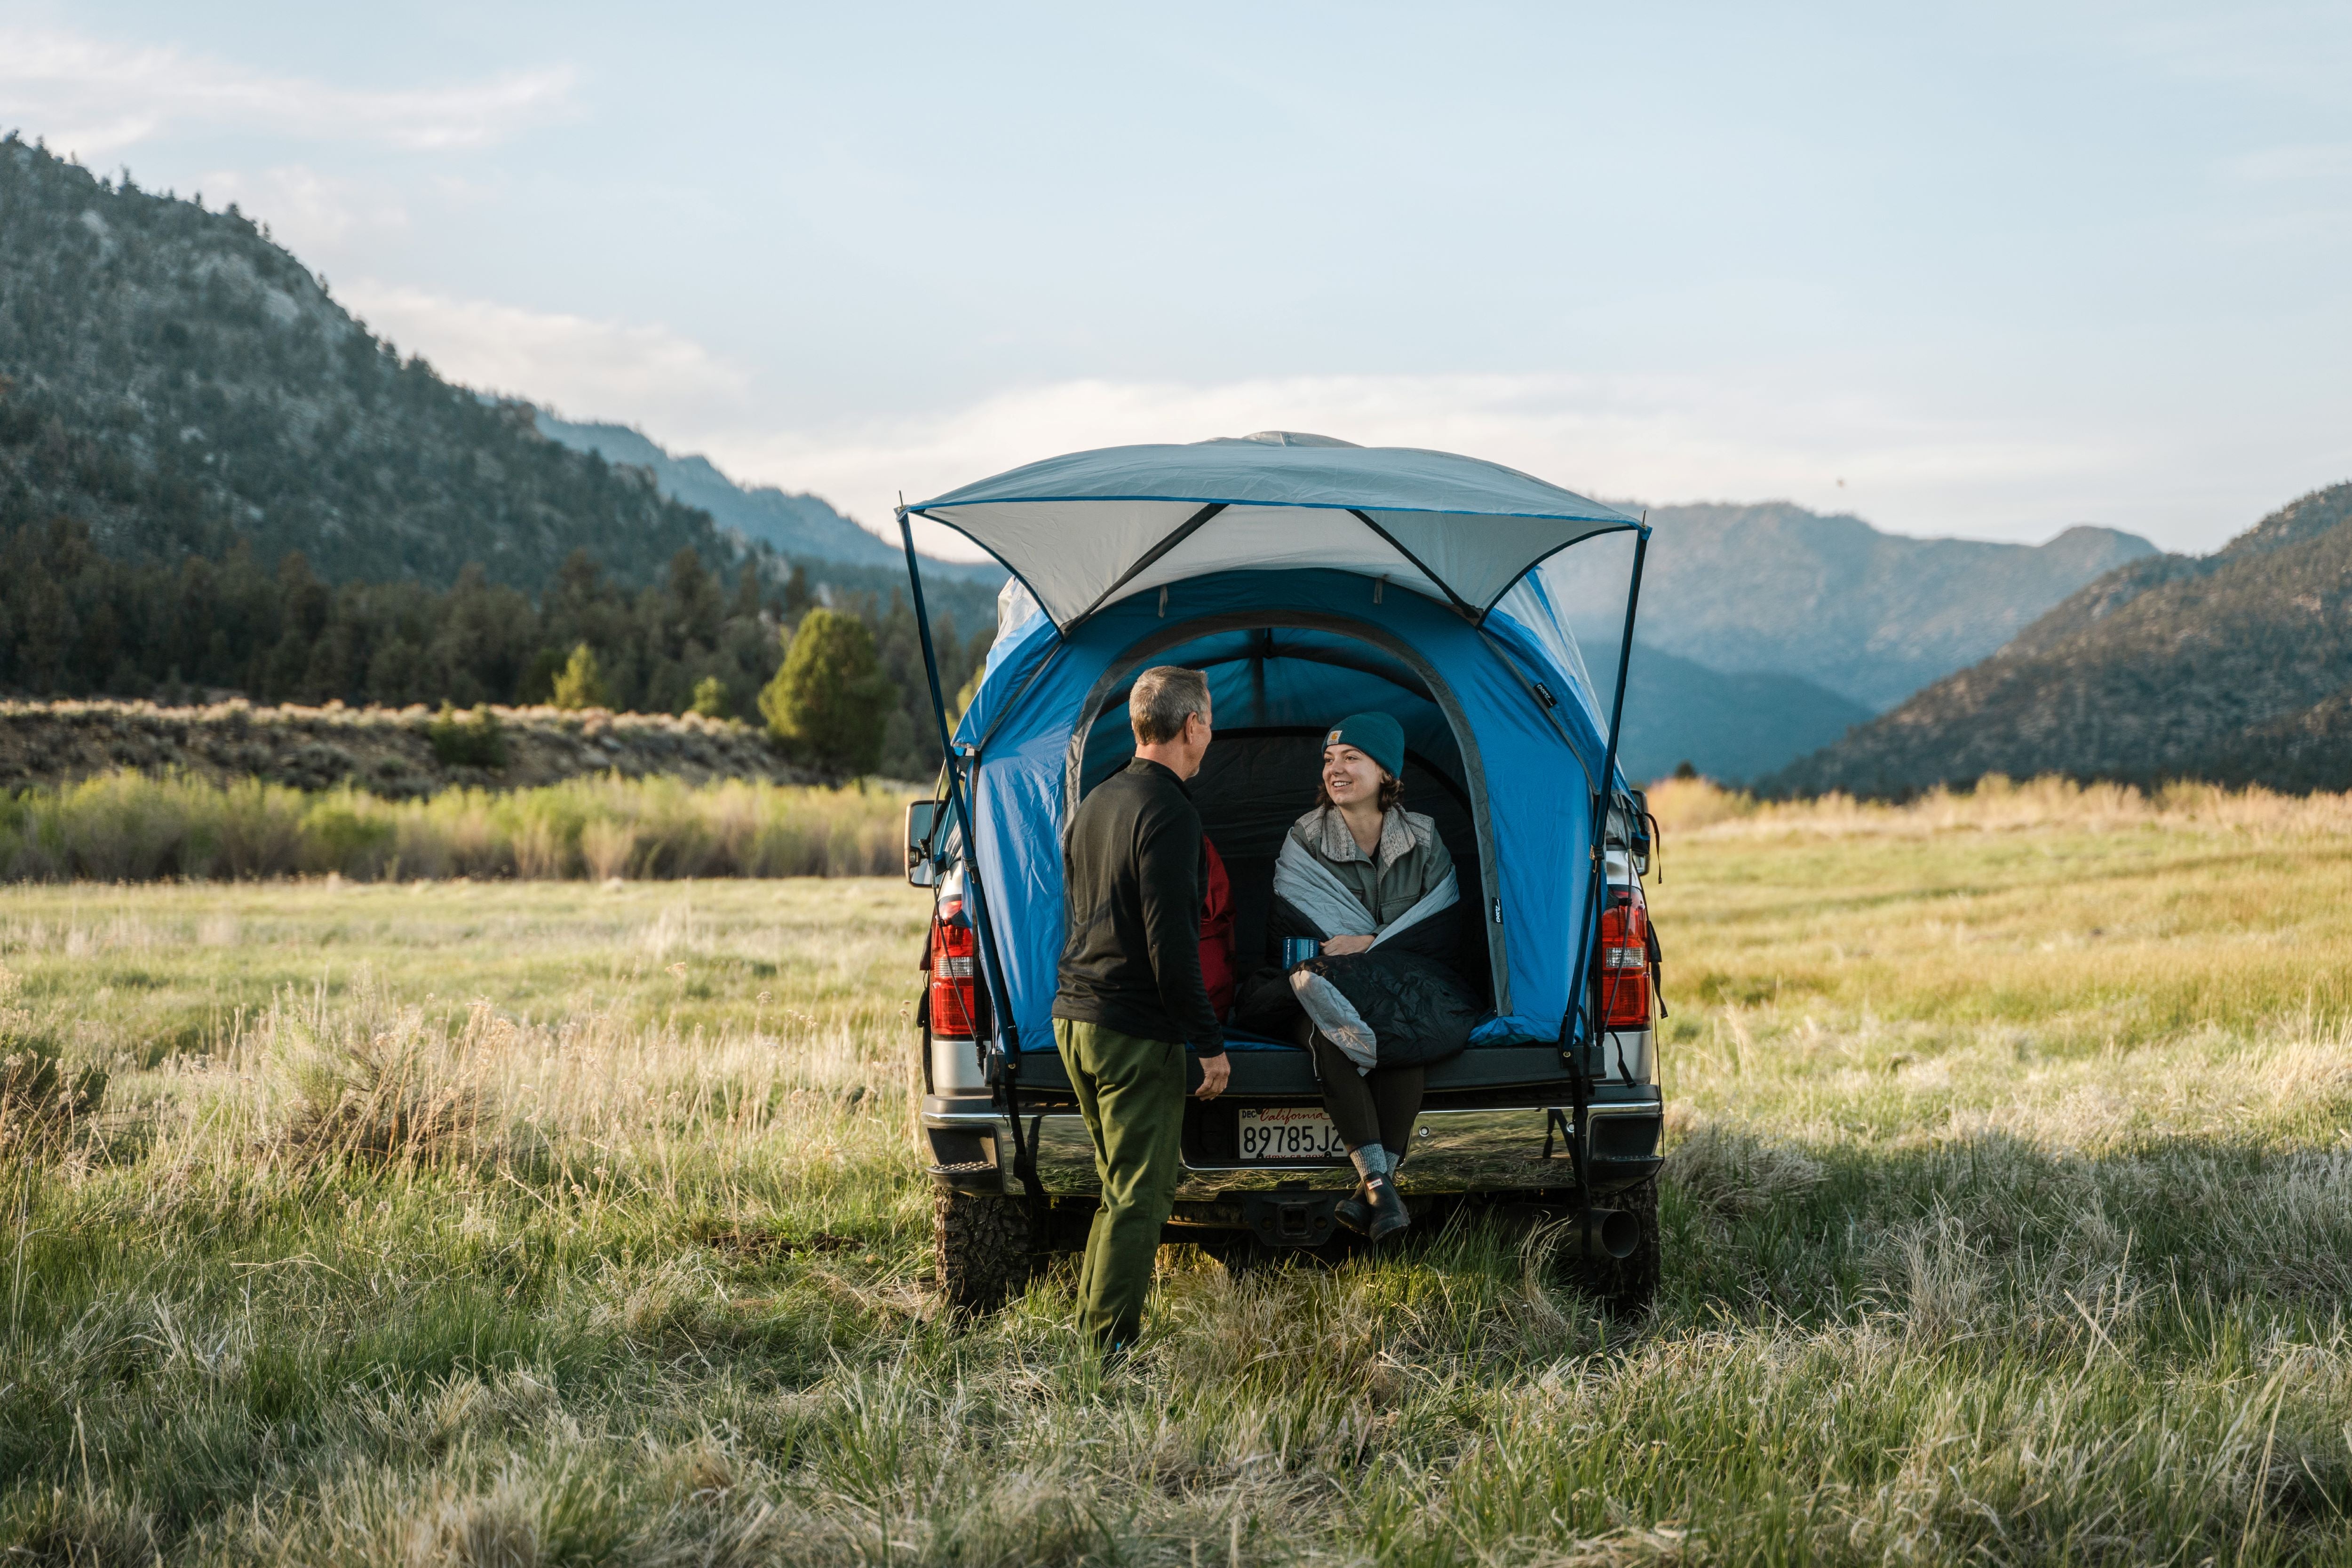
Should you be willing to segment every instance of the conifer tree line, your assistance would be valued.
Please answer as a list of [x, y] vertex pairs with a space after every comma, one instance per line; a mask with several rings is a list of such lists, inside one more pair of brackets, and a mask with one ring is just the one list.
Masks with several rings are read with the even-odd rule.
[[[62, 517], [0, 532], [0, 692], [30, 699], [101, 696], [185, 703], [235, 691], [257, 701], [470, 707], [484, 702], [702, 713], [766, 725], [803, 760], [834, 772], [926, 778], [940, 760], [917, 628], [904, 596], [814, 585], [802, 564], [781, 584], [749, 561], [730, 576], [709, 568], [692, 547], [678, 550], [656, 582], [637, 589], [612, 578], [585, 551], [574, 551], [537, 600], [468, 566], [446, 591], [411, 581], [324, 583], [299, 551], [268, 563], [244, 540], [218, 558], [118, 560], [95, 545], [86, 523]], [[961, 636], [951, 612], [934, 612], [933, 633], [946, 689], [954, 695], [985, 658], [992, 623]]]

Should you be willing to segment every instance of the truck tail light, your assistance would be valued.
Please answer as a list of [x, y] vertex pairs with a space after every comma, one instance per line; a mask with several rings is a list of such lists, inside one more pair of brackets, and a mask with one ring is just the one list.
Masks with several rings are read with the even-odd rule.
[[935, 1037], [971, 1037], [978, 1033], [976, 1023], [979, 1013], [974, 929], [963, 919], [961, 900], [946, 900], [940, 906], [931, 923], [929, 1018]]
[[1596, 977], [1603, 1026], [1612, 1029], [1645, 1029], [1651, 1025], [1652, 984], [1648, 919], [1638, 884], [1613, 884], [1599, 926], [1599, 960]]

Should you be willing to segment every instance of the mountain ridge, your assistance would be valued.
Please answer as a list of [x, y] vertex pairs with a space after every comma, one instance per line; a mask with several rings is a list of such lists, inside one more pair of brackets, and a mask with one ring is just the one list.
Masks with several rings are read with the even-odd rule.
[[[2158, 552], [2139, 536], [2086, 525], [2069, 528], [2039, 546], [1889, 534], [1850, 514], [1821, 514], [1785, 500], [1754, 503], [1707, 502], [1647, 508], [1653, 533], [1643, 593], [1642, 637], [1657, 649], [1728, 674], [1775, 673], [1796, 675], [1880, 712], [1927, 683], [1992, 652], [2071, 592], [2121, 564]], [[1579, 632], [1613, 628], [1623, 584], [1595, 575], [1577, 580], [1563, 598]]]
[[2046, 773], [2147, 784], [2182, 777], [2299, 789], [2352, 785], [2352, 482], [2297, 497], [2210, 555], [2131, 562], [2071, 595], [1992, 656], [1933, 684], [1842, 740], [1761, 782], [1768, 793], [1901, 795], [1999, 773], [2017, 777]]
[[493, 582], [536, 591], [551, 583], [568, 554], [584, 548], [620, 580], [649, 584], [687, 547], [715, 567], [732, 566], [743, 553], [703, 512], [663, 497], [639, 475], [541, 437], [523, 405], [481, 398], [367, 331], [293, 256], [234, 207], [220, 211], [102, 179], [12, 134], [0, 139], [0, 529], [75, 518], [115, 557], [220, 557], [241, 537], [271, 560], [297, 549], [330, 581], [411, 579], [446, 587], [472, 562]]
[[[776, 486], [743, 486], [699, 454], [677, 455], [639, 429], [612, 422], [567, 420], [541, 406], [533, 411], [539, 433], [574, 450], [595, 453], [609, 462], [647, 469], [665, 496], [709, 512], [719, 525], [765, 542], [782, 554], [805, 560], [904, 570], [904, 553], [813, 493], [786, 491]], [[925, 574], [996, 584], [1007, 575], [996, 563], [957, 563], [923, 555]]]

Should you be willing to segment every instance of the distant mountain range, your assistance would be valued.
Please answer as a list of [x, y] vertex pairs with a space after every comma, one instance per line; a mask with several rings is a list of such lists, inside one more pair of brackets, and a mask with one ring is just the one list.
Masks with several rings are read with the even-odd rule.
[[1627, 776], [1637, 781], [1662, 777], [1686, 762], [1703, 774], [1721, 781], [1743, 781], [1771, 771], [1794, 757], [1834, 741], [1851, 728], [1874, 717], [1869, 709], [1800, 677], [1771, 673], [1718, 671], [1637, 642], [1629, 679], [1621, 753]]
[[2352, 484], [2341, 484], [2299, 498], [2210, 556], [2143, 558], [2116, 568], [2074, 594], [1991, 657], [1931, 685], [1895, 710], [1765, 781], [1773, 793], [1901, 794], [1996, 773], [2022, 777], [2050, 772], [2137, 782], [2189, 777], [2297, 789], [2352, 787]]
[[[2040, 546], [1892, 536], [1851, 515], [1823, 516], [1784, 501], [1743, 506], [1715, 503], [1649, 508], [1654, 532], [1645, 569], [1622, 747], [1631, 776], [1654, 777], [1685, 761], [1708, 776], [1735, 783], [1769, 773], [1829, 742], [1916, 689], [1992, 651], [2059, 599], [2117, 564], [2157, 556], [2154, 545], [2134, 535], [2079, 526]], [[1597, 565], [1557, 574], [1598, 686], [1612, 685], [1624, 587], [1621, 564]]]
[[[1823, 516], [1785, 501], [1747, 505], [1711, 503], [1649, 508], [1654, 532], [1643, 587], [1639, 636], [1650, 647], [1718, 671], [1795, 675], [1876, 711], [1888, 708], [1922, 686], [1992, 652], [2067, 595], [2117, 565], [2158, 552], [2147, 540], [2103, 528], [2073, 527], [2041, 546], [1891, 535], [1852, 515]], [[1589, 648], [1613, 637], [1623, 585], [1612, 578], [1578, 578], [1568, 608]]]
[[[902, 549], [878, 538], [814, 494], [787, 492], [774, 486], [742, 488], [701, 455], [677, 457], [635, 428], [614, 424], [569, 422], [540, 409], [535, 420], [541, 434], [569, 447], [650, 471], [662, 495], [709, 512], [719, 526], [771, 545], [781, 553], [807, 561], [877, 567], [904, 574]], [[998, 585], [1007, 574], [997, 564], [951, 563], [925, 556], [925, 574]]]

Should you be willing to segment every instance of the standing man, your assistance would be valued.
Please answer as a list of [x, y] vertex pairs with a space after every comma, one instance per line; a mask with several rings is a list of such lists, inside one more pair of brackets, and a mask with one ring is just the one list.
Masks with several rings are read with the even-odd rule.
[[1129, 708], [1137, 747], [1132, 762], [1085, 797], [1065, 841], [1066, 939], [1054, 1011], [1055, 1039], [1094, 1145], [1102, 1201], [1088, 1237], [1078, 1289], [1078, 1324], [1108, 1363], [1125, 1354], [1139, 1332], [1155, 1260], [1179, 1178], [1188, 1043], [1202, 1059], [1202, 1099], [1214, 1098], [1229, 1079], [1222, 1031], [1203, 984], [1199, 955], [1204, 858], [1202, 825], [1185, 784], [1197, 773], [1212, 736], [1209, 690], [1201, 672], [1165, 665], [1146, 670], [1133, 684]]

